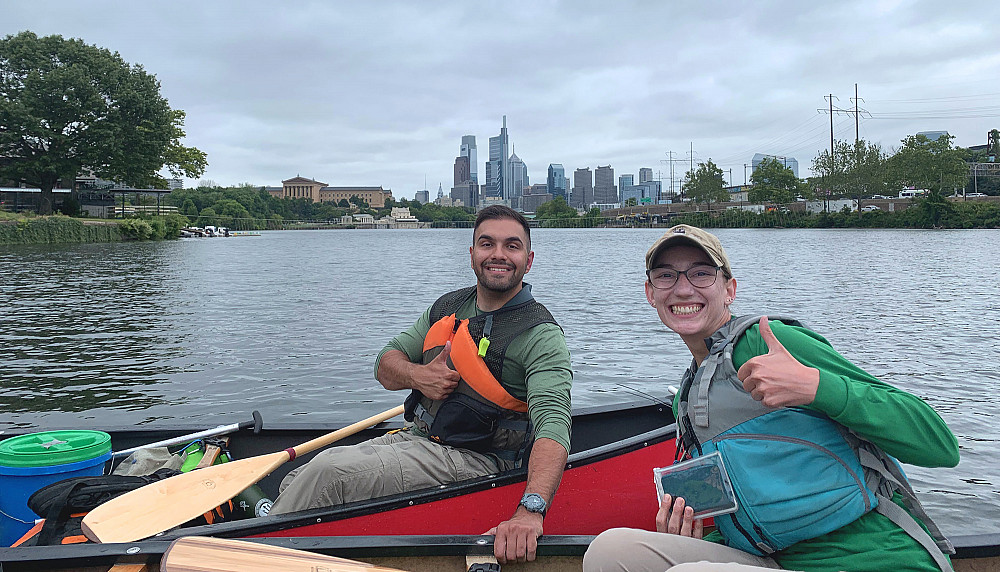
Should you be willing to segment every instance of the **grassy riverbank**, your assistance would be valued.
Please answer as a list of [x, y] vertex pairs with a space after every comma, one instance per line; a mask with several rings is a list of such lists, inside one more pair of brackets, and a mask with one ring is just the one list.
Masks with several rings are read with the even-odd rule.
[[146, 219], [127, 219], [119, 221], [111, 221], [95, 219], [81, 219], [58, 215], [44, 217], [0, 212], [0, 244], [44, 244], [67, 243], [110, 242], [172, 238], [177, 238], [179, 229], [187, 225], [187, 218], [176, 215]]

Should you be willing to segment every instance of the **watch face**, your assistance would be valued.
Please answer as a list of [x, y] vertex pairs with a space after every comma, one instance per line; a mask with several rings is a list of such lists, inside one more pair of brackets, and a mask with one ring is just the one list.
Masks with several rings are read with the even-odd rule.
[[521, 503], [526, 509], [532, 512], [541, 512], [545, 510], [546, 504], [544, 500], [540, 495], [534, 494], [529, 494], [522, 497]]

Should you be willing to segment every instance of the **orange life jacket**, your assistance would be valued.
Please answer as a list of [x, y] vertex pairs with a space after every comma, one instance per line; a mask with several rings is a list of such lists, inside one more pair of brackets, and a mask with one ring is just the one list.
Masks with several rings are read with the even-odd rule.
[[432, 324], [424, 339], [422, 363], [426, 364], [438, 356], [447, 342], [451, 342], [449, 365], [459, 373], [461, 378], [455, 390], [444, 400], [432, 400], [414, 390], [406, 401], [406, 419], [436, 442], [492, 455], [501, 461], [504, 469], [519, 466], [534, 436], [526, 402], [509, 391], [501, 382], [504, 356], [508, 345], [521, 334], [538, 324], [555, 323], [548, 311], [531, 296], [529, 285], [525, 284], [517, 296], [500, 309], [467, 319], [458, 319], [455, 314], [475, 293], [475, 286], [445, 294], [431, 308]]

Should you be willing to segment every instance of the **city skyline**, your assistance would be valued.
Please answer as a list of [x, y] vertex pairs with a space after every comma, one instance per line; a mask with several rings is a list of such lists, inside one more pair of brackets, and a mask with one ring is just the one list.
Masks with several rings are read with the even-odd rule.
[[[506, 114], [511, 138], [533, 181], [541, 181], [549, 163], [564, 164], [566, 171], [610, 165], [621, 175], [648, 166], [667, 188], [671, 169], [676, 184], [690, 166], [711, 158], [736, 185], [755, 153], [797, 158], [801, 177], [810, 176], [812, 158], [829, 147], [831, 107], [835, 139], [853, 142], [855, 134], [890, 151], [905, 137], [921, 131], [947, 130], [961, 147], [983, 145], [988, 131], [1000, 127], [1000, 63], [989, 18], [981, 3], [959, 1], [943, 5], [925, 0], [844, 1], [833, 6], [781, 0], [758, 6], [715, 1], [686, 5], [637, 1], [609, 5], [518, 1], [489, 6], [447, 1], [424, 6], [391, 0], [379, 4], [317, 3], [277, 7], [259, 0], [120, 4], [106, 0], [86, 2], [5, 3], [0, 36], [28, 30], [40, 35], [59, 34], [110, 50], [155, 76], [172, 107], [186, 112], [184, 143], [207, 152], [209, 165], [202, 178], [223, 185], [274, 185], [291, 173], [320, 177], [336, 186], [383, 186], [402, 199], [451, 180], [457, 140], [474, 134], [481, 149], [497, 132], [497, 122]], [[473, 162], [479, 184], [483, 184], [486, 149]]]

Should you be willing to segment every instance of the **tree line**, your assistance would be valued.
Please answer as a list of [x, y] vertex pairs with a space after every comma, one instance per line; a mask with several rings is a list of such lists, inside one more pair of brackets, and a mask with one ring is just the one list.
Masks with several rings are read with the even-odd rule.
[[[880, 196], [896, 197], [905, 187], [926, 191], [921, 203], [935, 226], [950, 212], [944, 197], [968, 188], [973, 183], [968, 163], [986, 161], [985, 153], [953, 146], [951, 135], [942, 135], [933, 140], [923, 135], [911, 135], [903, 139], [901, 147], [893, 153], [886, 152], [880, 144], [859, 140], [853, 143], [836, 141], [833, 150], [823, 150], [813, 159], [812, 168], [815, 175], [805, 180], [797, 178], [792, 170], [774, 158], [767, 158], [758, 165], [750, 179], [752, 186], [748, 193], [749, 203], [778, 205], [793, 202], [798, 199], [830, 199], [851, 198], [860, 207], [864, 199]], [[708, 204], [729, 201], [722, 170], [709, 159], [688, 172], [682, 191], [693, 201]], [[985, 178], [979, 191], [988, 194], [1000, 194], [1000, 181]]]

